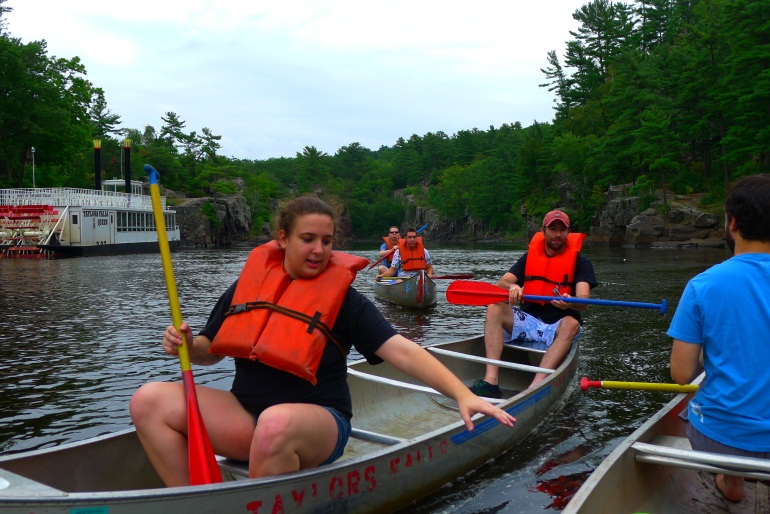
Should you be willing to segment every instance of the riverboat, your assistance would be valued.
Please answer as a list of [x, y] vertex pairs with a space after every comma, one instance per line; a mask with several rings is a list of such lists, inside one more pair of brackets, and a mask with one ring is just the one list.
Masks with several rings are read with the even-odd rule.
[[[51, 188], [32, 188], [0, 189], [0, 258], [48, 258], [155, 252], [159, 251], [153, 214], [151, 196], [143, 194], [143, 182], [135, 180], [110, 179], [103, 182], [101, 189]], [[171, 249], [175, 250], [180, 239], [175, 212], [166, 206], [166, 200], [161, 199]]]
[[393, 277], [380, 280], [375, 280], [374, 288], [374, 292], [377, 297], [388, 302], [407, 307], [422, 309], [430, 307], [436, 304], [437, 295], [435, 282], [423, 270], [410, 277]]
[[[588, 478], [565, 508], [564, 514], [610, 514], [643, 512], [656, 513], [699, 514], [715, 512], [737, 514], [770, 512], [770, 460], [737, 457], [692, 450], [686, 435], [686, 424], [678, 415], [685, 409], [693, 393], [677, 396], [616, 447]], [[727, 500], [715, 489], [714, 480], [716, 472], [746, 477], [744, 498], [739, 504]]]
[[[560, 366], [554, 370], [539, 367], [544, 352], [516, 346], [505, 346], [499, 365], [503, 399], [488, 399], [518, 419], [513, 429], [500, 424], [496, 419], [479, 414], [474, 417], [475, 430], [467, 431], [454, 402], [385, 363], [374, 366], [361, 359], [348, 365], [348, 378], [353, 405], [353, 431], [342, 458], [335, 463], [285, 475], [252, 479], [247, 478], [247, 463], [218, 458], [224, 481], [218, 484], [163, 488], [133, 429], [69, 444], [0, 457], [0, 514], [52, 514], [93, 513], [116, 514], [156, 512], [171, 514], [238, 512], [253, 513], [287, 512], [300, 513], [334, 512], [355, 513], [394, 512], [502, 454], [533, 431], [555, 409], [561, 405], [567, 393], [573, 390], [579, 351], [576, 343]], [[483, 336], [429, 346], [431, 352], [468, 385], [484, 374], [485, 359]], [[547, 378], [527, 390], [535, 372], [547, 372]]]

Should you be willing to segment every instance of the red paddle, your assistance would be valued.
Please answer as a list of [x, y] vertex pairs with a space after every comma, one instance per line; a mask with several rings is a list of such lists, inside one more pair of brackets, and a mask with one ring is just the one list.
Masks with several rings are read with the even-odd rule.
[[[178, 354], [181, 369], [188, 416], [188, 462], [191, 485], [197, 485], [223, 482], [221, 472], [214, 453], [199, 409], [194, 381], [189, 358], [187, 344], [183, 336], [183, 343], [179, 348]], [[158, 172], [149, 165], [144, 165], [145, 170], [150, 174], [150, 190], [157, 232], [173, 323], [176, 329], [181, 333], [180, 327], [182, 323], [182, 319], [170, 253], [158, 186], [159, 178]]]
[[[478, 306], [507, 301], [509, 297], [509, 292], [502, 288], [484, 282], [470, 281], [456, 281], [449, 285], [446, 293], [447, 299], [450, 303], [464, 305], [473, 305]], [[666, 302], [664, 298], [660, 304], [637, 302], [570, 297], [567, 303], [601, 305], [623, 307], [653, 308], [658, 309], [664, 315], [666, 308]], [[560, 297], [552, 296], [525, 295], [522, 301], [542, 301], [549, 302], [553, 300], [564, 300]]]
[[378, 264], [394, 253], [396, 249], [396, 247], [392, 249], [382, 257], [367, 268], [367, 270], [370, 270]]

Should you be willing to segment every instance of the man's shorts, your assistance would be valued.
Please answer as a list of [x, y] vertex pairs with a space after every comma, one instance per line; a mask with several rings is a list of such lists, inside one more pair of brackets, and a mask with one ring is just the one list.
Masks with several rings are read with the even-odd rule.
[[[547, 350], [552, 344], [557, 330], [562, 320], [552, 324], [546, 324], [539, 319], [526, 313], [517, 307], [512, 307], [514, 319], [512, 333], [504, 329], [504, 342], [527, 347], [539, 350]], [[582, 330], [582, 326], [573, 340], [573, 343], [578, 340]]]
[[[749, 457], [764, 459], [770, 459], [770, 452], [757, 452], [745, 450], [723, 444], [706, 436], [697, 430], [692, 424], [687, 422], [686, 433], [690, 442], [692, 450], [728, 455], [732, 456]], [[686, 416], [679, 415], [686, 421], [688, 421]], [[687, 413], [689, 409], [684, 409], [683, 413]]]

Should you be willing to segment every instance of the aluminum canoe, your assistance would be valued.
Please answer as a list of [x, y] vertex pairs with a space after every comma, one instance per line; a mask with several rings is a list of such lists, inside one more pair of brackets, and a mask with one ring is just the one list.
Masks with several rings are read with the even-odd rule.
[[[680, 394], [617, 446], [593, 472], [571, 500], [563, 512], [569, 514], [671, 513], [681, 514], [726, 513], [734, 514], [770, 512], [770, 460], [741, 458], [691, 450], [686, 434], [686, 424], [679, 416], [694, 393]], [[724, 499], [714, 486], [715, 473], [735, 474], [758, 480], [745, 481], [745, 498], [738, 504]]]
[[429, 277], [425, 271], [421, 271], [411, 277], [402, 279], [397, 277], [374, 282], [374, 292], [377, 297], [388, 302], [408, 307], [421, 309], [430, 307], [436, 304], [436, 283]]
[[[504, 400], [492, 400], [519, 420], [513, 428], [505, 427], [496, 420], [479, 414], [474, 417], [475, 430], [467, 431], [452, 400], [414, 381], [386, 363], [374, 366], [363, 360], [350, 363], [348, 380], [353, 402], [353, 434], [341, 459], [333, 464], [275, 477], [249, 479], [244, 475], [246, 464], [219, 459], [225, 482], [217, 484], [164, 488], [148, 460], [133, 429], [65, 445], [0, 457], [0, 514], [30, 514], [132, 514], [156, 512], [167, 514], [310, 512], [371, 513], [396, 511], [500, 455], [531, 433], [546, 416], [559, 406], [568, 391], [573, 391], [579, 350], [576, 343], [562, 364], [534, 388], [527, 389], [543, 353], [518, 347], [505, 347], [501, 361], [501, 384]], [[468, 385], [484, 375], [484, 337], [470, 339], [433, 345], [430, 351]]]

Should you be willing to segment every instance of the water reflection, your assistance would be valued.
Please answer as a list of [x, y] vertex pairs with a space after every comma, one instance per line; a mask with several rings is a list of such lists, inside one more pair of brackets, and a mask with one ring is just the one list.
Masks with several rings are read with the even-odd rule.
[[[0, 453], [47, 447], [122, 429], [130, 425], [126, 403], [135, 389], [147, 380], [178, 380], [178, 363], [161, 352], [159, 339], [170, 319], [160, 258], [154, 254], [47, 261], [0, 260], [0, 329], [4, 344], [0, 345]], [[529, 439], [470, 475], [410, 507], [411, 512], [538, 512], [561, 501], [551, 496], [560, 486], [566, 493], [574, 483], [557, 481], [558, 477], [579, 477], [592, 470], [615, 444], [661, 407], [672, 395], [658, 392], [592, 390], [582, 393], [578, 387]], [[665, 332], [686, 280], [727, 256], [724, 250], [654, 250], [588, 247], [583, 252], [592, 260], [601, 286], [593, 291], [596, 298], [655, 303], [668, 299], [668, 313], [664, 316], [651, 309], [592, 307], [585, 316], [579, 376], [609, 380], [668, 381], [668, 355], [670, 344]], [[237, 277], [250, 249], [246, 247], [221, 250], [184, 250], [173, 257], [183, 317], [196, 331], [202, 327], [219, 295]], [[483, 331], [484, 307], [449, 305], [444, 294], [451, 280], [437, 280], [439, 305], [425, 311], [410, 310], [375, 300], [377, 306], [401, 333], [423, 345], [478, 335]], [[430, 244], [437, 275], [474, 273], [476, 279], [494, 283], [525, 250], [511, 245], [453, 246]], [[215, 367], [195, 368], [196, 382], [228, 389], [233, 365], [227, 359]], [[353, 286], [372, 299], [373, 271], [360, 273]], [[377, 260], [377, 244], [353, 246], [352, 253]]]

